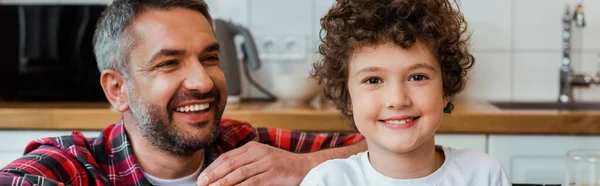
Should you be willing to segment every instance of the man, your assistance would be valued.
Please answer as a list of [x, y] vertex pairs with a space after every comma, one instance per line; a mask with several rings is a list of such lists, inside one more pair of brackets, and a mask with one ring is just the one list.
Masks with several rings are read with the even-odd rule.
[[[311, 168], [328, 159], [345, 157], [365, 150], [366, 146], [359, 135], [332, 134], [328, 136], [274, 129], [255, 129], [243, 122], [221, 118], [227, 98], [225, 78], [219, 63], [219, 49], [212, 26], [212, 20], [206, 4], [200, 0], [115, 0], [102, 16], [94, 38], [95, 52], [101, 74], [101, 84], [106, 96], [114, 108], [122, 113], [122, 119], [115, 124], [109, 126], [96, 138], [84, 138], [78, 131], [68, 136], [38, 139], [26, 146], [25, 155], [0, 170], [0, 185], [197, 185], [297, 185]], [[339, 146], [345, 147], [320, 150], [326, 148]]]

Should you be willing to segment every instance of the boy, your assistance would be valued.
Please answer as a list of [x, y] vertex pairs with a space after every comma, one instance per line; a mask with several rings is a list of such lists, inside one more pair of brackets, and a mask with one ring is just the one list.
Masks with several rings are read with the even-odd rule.
[[321, 25], [326, 34], [319, 49], [323, 59], [314, 65], [315, 70], [313, 74], [320, 82], [325, 84], [325, 96], [334, 102], [343, 115], [367, 140], [368, 150], [344, 159], [330, 160], [312, 169], [300, 185], [446, 185], [450, 186], [467, 185], [481, 186], [488, 185], [512, 185], [499, 163], [485, 154], [469, 150], [459, 150], [436, 145], [434, 141], [434, 134], [441, 122], [444, 112], [449, 113], [454, 108], [450, 99], [464, 88], [468, 69], [472, 67], [474, 60], [468, 49], [469, 37], [464, 37], [466, 23], [461, 13], [453, 8], [453, 4], [447, 0], [338, 0], [334, 7], [322, 18]]

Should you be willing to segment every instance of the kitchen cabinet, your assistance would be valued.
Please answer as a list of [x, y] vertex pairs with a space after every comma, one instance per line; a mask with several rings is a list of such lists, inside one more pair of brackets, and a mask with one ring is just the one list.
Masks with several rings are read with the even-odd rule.
[[457, 149], [470, 149], [477, 150], [481, 152], [487, 152], [487, 138], [485, 134], [435, 134], [435, 140], [436, 144], [437, 144]]
[[569, 150], [581, 148], [600, 148], [600, 137], [594, 136], [540, 135], [490, 135], [488, 139], [488, 154], [498, 160], [506, 171], [513, 183], [562, 184], [564, 181], [566, 166], [566, 154]]

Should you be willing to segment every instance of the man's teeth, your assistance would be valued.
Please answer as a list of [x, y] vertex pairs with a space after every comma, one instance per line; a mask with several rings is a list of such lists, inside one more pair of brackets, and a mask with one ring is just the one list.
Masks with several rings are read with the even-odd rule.
[[176, 108], [175, 110], [179, 112], [193, 112], [206, 110], [210, 106], [209, 103], [206, 103], [202, 104], [197, 104], [184, 106]]
[[391, 124], [400, 125], [408, 123], [412, 121], [414, 119], [406, 119], [402, 120], [385, 120], [386, 123]]

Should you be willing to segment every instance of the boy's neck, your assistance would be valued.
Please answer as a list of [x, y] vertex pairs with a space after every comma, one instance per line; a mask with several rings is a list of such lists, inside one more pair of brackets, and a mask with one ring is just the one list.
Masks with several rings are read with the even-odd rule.
[[433, 136], [432, 138], [419, 147], [418, 147], [412, 151], [400, 154], [388, 151], [378, 146], [369, 144], [369, 160], [372, 166], [380, 173], [387, 177], [398, 179], [412, 179], [426, 177], [440, 168], [444, 161], [444, 155], [435, 151], [435, 144]]

